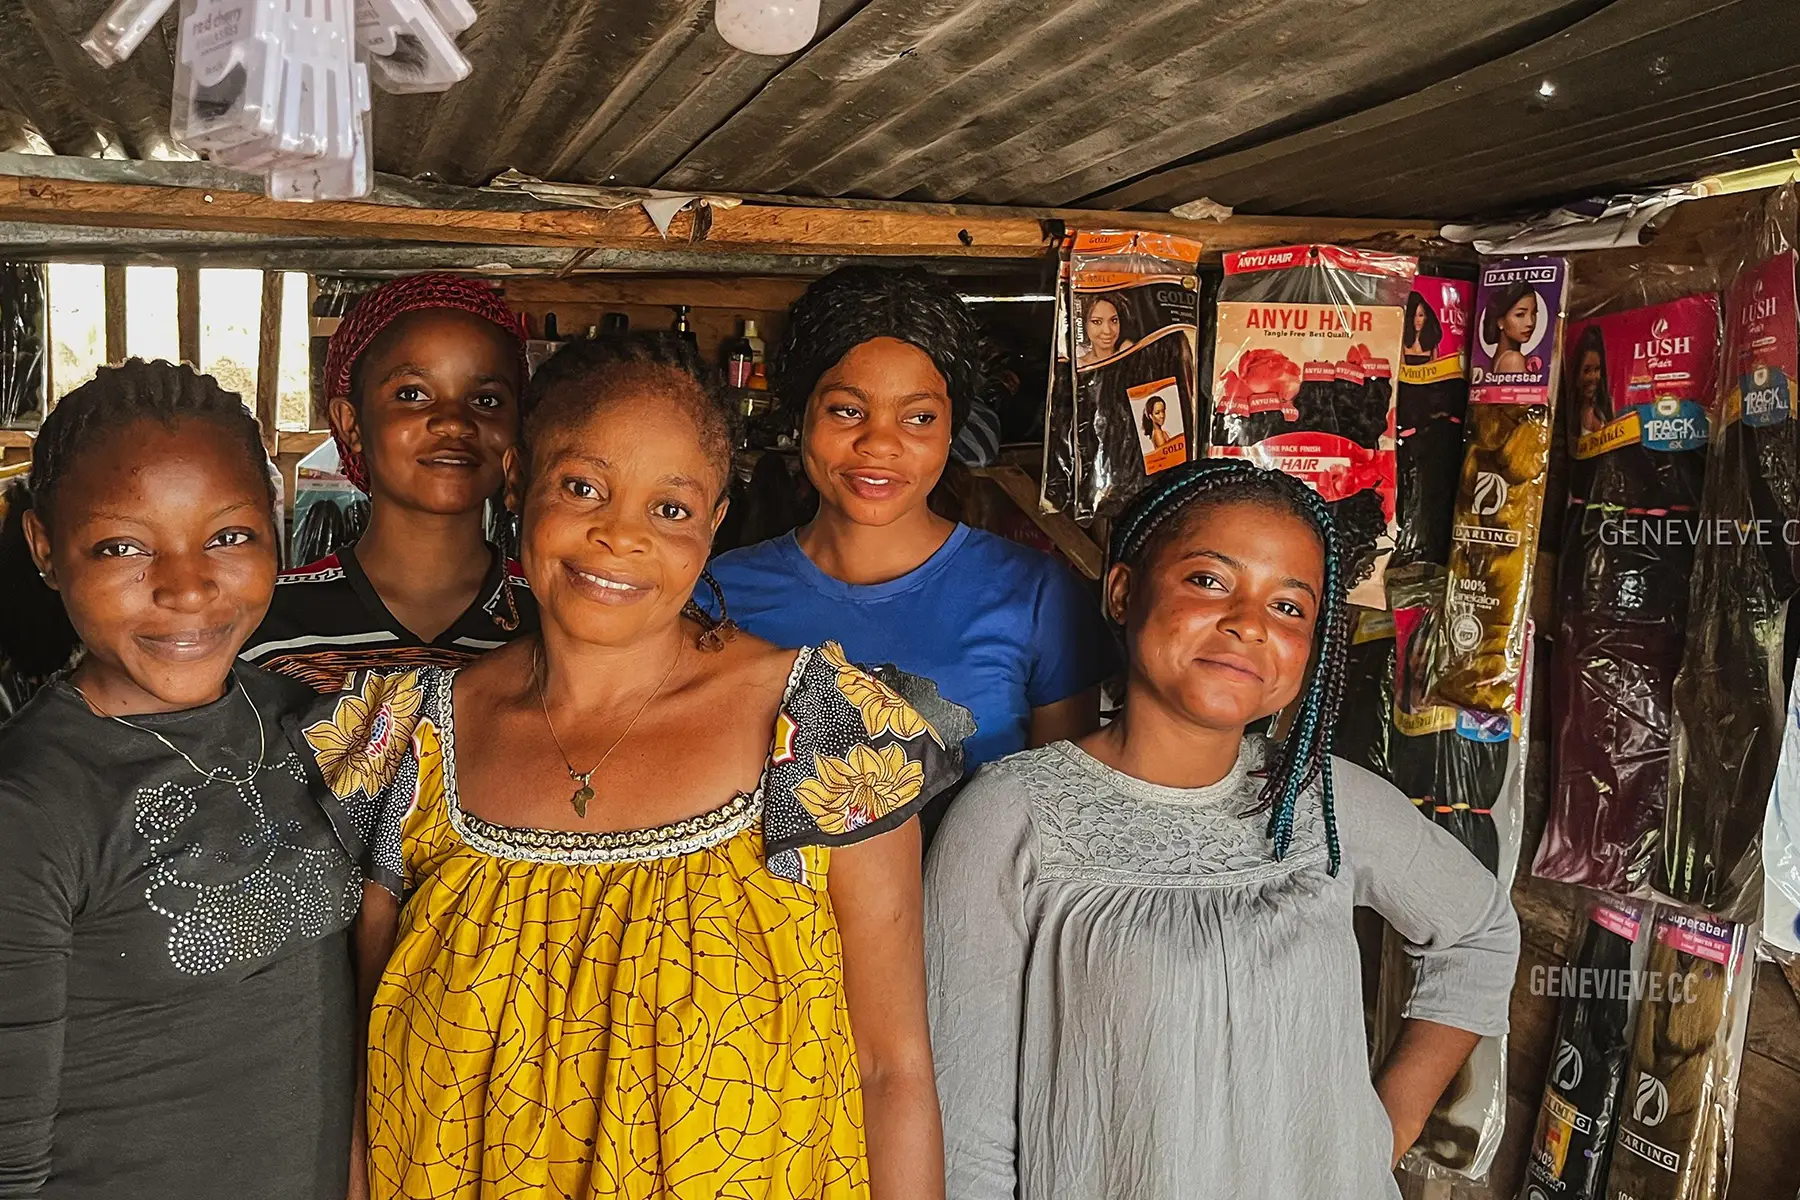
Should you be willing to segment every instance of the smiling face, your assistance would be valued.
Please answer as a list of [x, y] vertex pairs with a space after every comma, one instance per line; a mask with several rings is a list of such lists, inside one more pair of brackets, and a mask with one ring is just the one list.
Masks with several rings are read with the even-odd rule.
[[523, 513], [521, 557], [546, 627], [553, 625], [575, 640], [596, 645], [623, 646], [678, 620], [707, 560], [714, 531], [726, 512], [722, 498], [726, 482], [718, 462], [707, 454], [697, 422], [685, 405], [657, 392], [653, 378], [644, 375], [629, 385], [619, 385], [594, 409], [535, 436], [528, 475], [515, 452], [513, 474]]
[[802, 445], [804, 466], [822, 501], [858, 525], [884, 526], [924, 508], [947, 463], [951, 440], [952, 405], [944, 378], [925, 351], [898, 339], [883, 337], [859, 344], [822, 375], [807, 404]]
[[518, 438], [520, 386], [517, 347], [509, 335], [487, 320], [455, 309], [432, 309], [407, 313], [386, 327], [356, 362], [357, 404], [341, 397], [332, 403], [332, 420], [368, 464], [372, 495], [407, 508], [441, 516], [477, 511], [503, 481], [503, 456]]
[[1306, 520], [1270, 503], [1238, 501], [1199, 506], [1138, 566], [1116, 565], [1106, 580], [1109, 611], [1127, 630], [1132, 686], [1147, 691], [1158, 703], [1197, 727], [1215, 730], [1237, 730], [1284, 707], [1298, 695], [1304, 682], [1323, 594], [1323, 543]]
[[1116, 303], [1106, 299], [1096, 299], [1089, 302], [1086, 312], [1085, 323], [1086, 336], [1094, 357], [1099, 358], [1109, 357], [1115, 353], [1120, 339], [1120, 319]]
[[1537, 296], [1528, 292], [1510, 307], [1503, 315], [1499, 324], [1502, 337], [1517, 347], [1522, 347], [1530, 338], [1536, 325], [1537, 309]]
[[26, 528], [38, 566], [57, 590], [87, 651], [79, 676], [83, 687], [105, 711], [143, 713], [190, 708], [218, 700], [236, 654], [263, 618], [273, 593], [278, 558], [268, 484], [238, 437], [211, 420], [191, 419], [170, 426], [143, 420], [113, 431], [74, 460], [58, 483], [48, 527], [36, 513], [27, 513]]
[[1158, 397], [1152, 399], [1148, 404], [1146, 410], [1153, 425], [1160, 428], [1164, 426], [1166, 419], [1166, 403], [1162, 398]]
[[1577, 376], [1578, 393], [1582, 401], [1593, 406], [1599, 400], [1604, 377], [1604, 363], [1600, 354], [1591, 350], [1583, 353], [1579, 364]]

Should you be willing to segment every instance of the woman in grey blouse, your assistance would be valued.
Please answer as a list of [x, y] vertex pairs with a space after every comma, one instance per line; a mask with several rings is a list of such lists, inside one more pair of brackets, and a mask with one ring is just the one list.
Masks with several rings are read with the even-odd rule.
[[[927, 865], [927, 935], [932, 1033], [944, 1121], [949, 1200], [1201, 1200], [1347, 1200], [1400, 1195], [1390, 1171], [1479, 1037], [1503, 1032], [1518, 949], [1517, 918], [1491, 873], [1383, 780], [1329, 756], [1345, 646], [1344, 565], [1328, 510], [1303, 483], [1235, 461], [1209, 461], [1163, 473], [1116, 523], [1106, 605], [1126, 634], [1130, 670], [1124, 715], [1093, 736], [1015, 755], [983, 769], [952, 808]], [[1366, 1054], [1352, 908], [1374, 907], [1406, 938], [1419, 969], [1401, 1040], [1372, 1078]], [[1273, 746], [1245, 727], [1301, 698], [1287, 741]]]

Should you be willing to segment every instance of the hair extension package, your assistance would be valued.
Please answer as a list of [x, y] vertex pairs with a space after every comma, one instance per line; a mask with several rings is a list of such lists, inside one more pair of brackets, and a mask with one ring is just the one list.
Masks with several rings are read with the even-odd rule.
[[[1421, 816], [1448, 829], [1508, 888], [1516, 871], [1522, 837], [1526, 787], [1529, 669], [1521, 672], [1506, 714], [1498, 715], [1434, 705], [1425, 700], [1418, 682], [1419, 652], [1443, 612], [1443, 571], [1415, 567], [1390, 573], [1389, 588], [1396, 639], [1391, 741], [1388, 749], [1393, 781], [1417, 806]], [[1503, 1136], [1506, 1107], [1506, 1038], [1483, 1037], [1440, 1100], [1417, 1143], [1402, 1160], [1403, 1170], [1424, 1177], [1480, 1179], [1489, 1171]], [[1378, 1054], [1385, 1056], [1399, 1032], [1403, 1012], [1415, 975], [1404, 942], [1389, 929], [1384, 939], [1378, 1006], [1382, 1033]]]
[[1495, 260], [1483, 265], [1478, 286], [1465, 453], [1455, 509], [1443, 622], [1433, 631], [1426, 663], [1426, 689], [1433, 702], [1497, 714], [1506, 712], [1529, 652], [1525, 631], [1550, 461], [1552, 405], [1557, 380], [1569, 277], [1568, 261], [1557, 256]]
[[43, 264], [0, 264], [0, 428], [25, 428], [38, 426], [46, 412], [49, 352], [47, 286], [47, 272]]
[[1702, 500], [1702, 525], [1709, 533], [1696, 549], [1685, 647], [1674, 685], [1669, 788], [1654, 887], [1678, 902], [1733, 917], [1747, 917], [1761, 898], [1759, 837], [1781, 749], [1783, 712], [1781, 661], [1785, 606], [1794, 591], [1791, 556], [1800, 537], [1795, 379], [1800, 362], [1795, 282], [1794, 191], [1778, 190], [1754, 221], [1739, 266], [1731, 271], [1725, 294], [1719, 431], [1709, 450]]
[[1333, 754], [1392, 781], [1390, 749], [1393, 738], [1391, 721], [1395, 676], [1395, 615], [1389, 610], [1357, 608], [1351, 610], [1349, 645], [1346, 654], [1344, 699], [1333, 735]]
[[1765, 947], [1785, 963], [1800, 959], [1800, 688], [1790, 694], [1779, 763], [1769, 797], [1763, 828], [1764, 889], [1763, 896], [1763, 937]]
[[1400, 351], [1405, 308], [1417, 270], [1416, 258], [1322, 245], [1307, 245], [1226, 254], [1219, 298], [1212, 380], [1213, 405], [1208, 453], [1216, 457], [1240, 457], [1304, 480], [1326, 500], [1356, 557], [1349, 571], [1350, 602], [1372, 609], [1388, 606], [1382, 576], [1396, 540], [1396, 491], [1394, 363]]
[[1669, 910], [1657, 913], [1645, 975], [1646, 993], [1638, 1016], [1606, 1191], [1607, 1200], [1725, 1200], [1729, 1180], [1733, 1127], [1753, 977], [1749, 930], [1743, 926]]
[[[1076, 234], [1068, 249], [1066, 287], [1059, 289], [1046, 429], [1043, 501], [1082, 520], [1114, 516], [1154, 473], [1193, 458], [1198, 417], [1196, 357], [1200, 294], [1197, 272], [1202, 243], [1182, 236], [1142, 231], [1084, 231]], [[1056, 375], [1069, 372], [1067, 388]]]
[[1472, 282], [1419, 274], [1406, 303], [1397, 394], [1397, 539], [1391, 565], [1397, 567], [1415, 563], [1447, 564], [1450, 547], [1452, 516], [1464, 439], [1463, 426], [1468, 400], [1468, 327], [1473, 298]]
[[1631, 1031], [1640, 1003], [1638, 980], [1643, 980], [1650, 925], [1645, 905], [1607, 898], [1593, 901], [1583, 939], [1571, 964], [1556, 973], [1557, 992], [1563, 997], [1549, 1070], [1533, 1134], [1521, 1200], [1603, 1200], [1631, 1051]]
[[1541, 877], [1624, 893], [1645, 884], [1667, 796], [1672, 691], [1683, 645], [1718, 354], [1719, 307], [1716, 295], [1695, 295], [1570, 323], [1563, 381], [1572, 465], [1557, 592], [1559, 616], [1552, 666], [1556, 725], [1551, 815], [1532, 870]]

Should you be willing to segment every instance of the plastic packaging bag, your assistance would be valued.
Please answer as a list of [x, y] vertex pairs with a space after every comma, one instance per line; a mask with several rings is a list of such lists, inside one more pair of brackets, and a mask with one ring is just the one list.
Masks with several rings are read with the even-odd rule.
[[1444, 620], [1433, 633], [1426, 660], [1426, 692], [1437, 703], [1497, 714], [1505, 711], [1529, 652], [1525, 632], [1550, 462], [1552, 403], [1557, 381], [1569, 274], [1567, 259], [1541, 257], [1500, 260], [1483, 265], [1476, 297], [1477, 328], [1473, 346], [1465, 455], [1456, 504]]
[[1591, 907], [1583, 940], [1569, 968], [1558, 973], [1556, 991], [1563, 997], [1549, 1070], [1533, 1135], [1522, 1200], [1603, 1200], [1632, 1048], [1631, 1033], [1639, 1005], [1636, 981], [1641, 979], [1649, 945], [1648, 911], [1628, 900], [1596, 900]]
[[1608, 1179], [1607, 1200], [1725, 1200], [1729, 1180], [1732, 1136], [1752, 980], [1747, 928], [1667, 910], [1658, 913], [1647, 965], [1647, 993], [1638, 1017], [1618, 1134]]
[[48, 311], [45, 267], [35, 264], [0, 264], [0, 428], [25, 428], [38, 426], [46, 411], [48, 352]]
[[1655, 888], [1679, 902], [1729, 916], [1746, 916], [1760, 898], [1758, 838], [1780, 755], [1784, 714], [1781, 663], [1784, 605], [1790, 595], [1791, 543], [1800, 542], [1800, 507], [1790, 505], [1797, 432], [1794, 379], [1800, 363], [1795, 283], [1795, 196], [1792, 187], [1776, 191], [1748, 228], [1740, 262], [1726, 289], [1719, 430], [1708, 454], [1701, 517], [1708, 534], [1697, 548], [1690, 590], [1688, 633], [1675, 685], [1669, 793], [1655, 869]]
[[1558, 584], [1559, 622], [1552, 667], [1557, 727], [1551, 813], [1533, 869], [1541, 877], [1615, 891], [1630, 891], [1645, 882], [1667, 797], [1671, 693], [1682, 651], [1710, 423], [1708, 408], [1716, 389], [1719, 312], [1716, 296], [1699, 295], [1570, 323], [1564, 379], [1565, 413], [1574, 454]]
[[1390, 750], [1395, 672], [1395, 626], [1392, 611], [1355, 608], [1352, 612], [1350, 645], [1347, 651], [1343, 701], [1332, 745], [1333, 754], [1391, 780]]
[[1382, 575], [1395, 543], [1396, 496], [1394, 363], [1399, 354], [1405, 307], [1417, 269], [1416, 258], [1315, 244], [1227, 254], [1219, 297], [1212, 379], [1213, 406], [1208, 455], [1240, 458], [1302, 478], [1329, 502], [1341, 530], [1358, 554], [1349, 571], [1350, 602], [1366, 607], [1387, 607]]
[[1472, 282], [1420, 274], [1406, 302], [1397, 394], [1397, 526], [1392, 568], [1418, 563], [1448, 564], [1452, 518], [1464, 440], [1464, 422], [1468, 399], [1468, 325], [1473, 296]]
[[[1390, 575], [1397, 662], [1390, 755], [1394, 784], [1418, 806], [1422, 817], [1435, 821], [1458, 838], [1508, 888], [1516, 871], [1522, 835], [1528, 751], [1527, 703], [1530, 669], [1521, 672], [1508, 712], [1500, 716], [1424, 704], [1416, 680], [1419, 647], [1443, 609], [1443, 573], [1413, 568]], [[1427, 1178], [1480, 1179], [1486, 1175], [1500, 1146], [1506, 1111], [1506, 1038], [1484, 1037], [1441, 1098], [1415, 1146], [1402, 1159], [1401, 1170]], [[1402, 1009], [1413, 987], [1414, 973], [1402, 940], [1390, 930], [1384, 939], [1378, 1004], [1384, 1035], [1379, 1053], [1385, 1056], [1400, 1031]]]
[[295, 567], [311, 564], [358, 540], [369, 518], [369, 499], [344, 476], [334, 441], [326, 440], [300, 460], [296, 467], [296, 484], [292, 531], [289, 541], [288, 565]]
[[1076, 234], [1069, 251], [1068, 292], [1060, 301], [1052, 360], [1073, 370], [1068, 400], [1061, 403], [1059, 386], [1053, 382], [1047, 425], [1067, 448], [1049, 463], [1044, 486], [1045, 498], [1058, 497], [1079, 521], [1115, 515], [1154, 473], [1192, 458], [1198, 418], [1196, 348], [1199, 313], [1198, 241], [1172, 235], [1135, 231], [1086, 231]]

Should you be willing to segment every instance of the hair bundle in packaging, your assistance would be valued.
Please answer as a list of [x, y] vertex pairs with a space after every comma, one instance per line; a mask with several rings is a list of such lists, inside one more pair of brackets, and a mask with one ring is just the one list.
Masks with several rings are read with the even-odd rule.
[[1751, 981], [1744, 927], [1665, 910], [1657, 916], [1646, 971], [1648, 987], [1638, 1018], [1607, 1189], [1608, 1200], [1725, 1200], [1729, 1179], [1732, 1133]]
[[1433, 631], [1426, 657], [1426, 691], [1438, 703], [1495, 714], [1505, 713], [1529, 653], [1525, 631], [1550, 459], [1552, 410], [1569, 277], [1566, 258], [1542, 257], [1498, 260], [1483, 266], [1477, 292], [1466, 447], [1455, 510], [1443, 622]]
[[1634, 979], [1640, 978], [1647, 925], [1639, 908], [1628, 901], [1595, 901], [1582, 940], [1570, 968], [1559, 975], [1562, 1003], [1549, 1070], [1533, 1136], [1522, 1200], [1603, 1200], [1631, 1048], [1630, 1034], [1636, 1006]]
[[[1530, 672], [1522, 672], [1507, 713], [1499, 716], [1433, 705], [1424, 700], [1418, 681], [1419, 655], [1442, 611], [1443, 571], [1414, 567], [1389, 574], [1396, 640], [1396, 670], [1389, 756], [1394, 784], [1416, 804], [1422, 817], [1443, 826], [1507, 887], [1517, 866], [1523, 821], [1528, 743], [1525, 714]], [[1401, 1161], [1404, 1170], [1429, 1177], [1479, 1178], [1487, 1172], [1499, 1147], [1506, 1111], [1505, 1038], [1483, 1038], [1435, 1107], [1418, 1143]], [[1412, 983], [1411, 964], [1397, 936], [1390, 931], [1384, 943], [1379, 1003], [1386, 1046], [1398, 1034], [1401, 1014]]]
[[46, 269], [42, 264], [0, 264], [0, 428], [35, 427], [45, 415], [49, 353], [47, 284]]
[[1393, 740], [1391, 718], [1394, 697], [1396, 632], [1392, 612], [1384, 610], [1353, 609], [1350, 644], [1346, 653], [1344, 697], [1333, 739], [1333, 754], [1391, 780], [1390, 746]]
[[[1797, 432], [1794, 381], [1800, 362], [1800, 310], [1796, 305], [1793, 188], [1778, 190], [1752, 222], [1742, 261], [1726, 288], [1720, 429], [1709, 451], [1702, 500], [1702, 527], [1715, 531], [1696, 548], [1685, 647], [1674, 685], [1669, 791], [1655, 873], [1655, 887], [1684, 904], [1740, 916], [1758, 900], [1758, 837], [1780, 754], [1782, 734], [1782, 605], [1793, 593], [1788, 566], [1800, 509], [1789, 507], [1768, 475], [1781, 445], [1791, 466]], [[1748, 536], [1716, 536], [1719, 530], [1748, 531]]]
[[1645, 882], [1666, 803], [1672, 690], [1682, 652], [1717, 361], [1719, 310], [1715, 296], [1699, 295], [1571, 323], [1563, 384], [1573, 462], [1558, 589], [1559, 622], [1552, 667], [1557, 725], [1551, 814], [1533, 871], [1541, 877], [1617, 891], [1631, 890]]
[[1192, 458], [1199, 415], [1196, 356], [1199, 314], [1198, 241], [1173, 235], [1138, 231], [1085, 231], [1074, 235], [1058, 295], [1047, 411], [1043, 500], [1083, 521], [1116, 514], [1154, 473]]
[[1227, 253], [1219, 297], [1212, 381], [1213, 408], [1208, 453], [1216, 457], [1238, 457], [1299, 477], [1327, 500], [1346, 542], [1356, 556], [1349, 569], [1350, 601], [1368, 608], [1387, 607], [1382, 575], [1395, 543], [1396, 496], [1394, 362], [1399, 353], [1404, 309], [1418, 266], [1415, 258], [1322, 245]]
[[1474, 285], [1466, 281], [1420, 274], [1406, 305], [1397, 397], [1397, 523], [1395, 548], [1390, 565], [1396, 567], [1419, 563], [1447, 564], [1450, 547], [1452, 516], [1464, 440], [1463, 428], [1468, 399], [1468, 325]]

